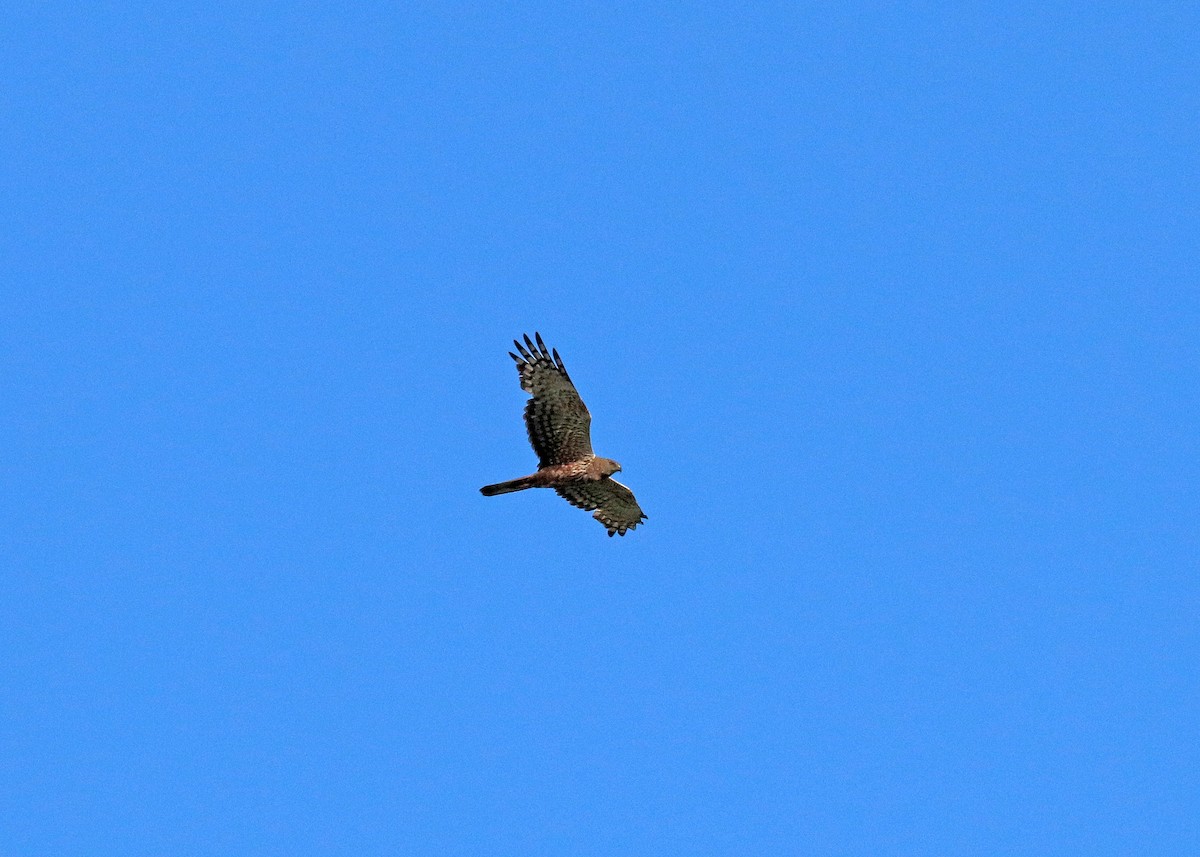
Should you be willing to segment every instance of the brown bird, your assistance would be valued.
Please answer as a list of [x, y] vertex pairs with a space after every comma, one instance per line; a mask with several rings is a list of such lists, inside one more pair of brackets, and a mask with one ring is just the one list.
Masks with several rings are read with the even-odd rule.
[[519, 354], [509, 353], [516, 363], [522, 389], [531, 394], [523, 413], [530, 442], [539, 459], [539, 469], [530, 475], [480, 488], [482, 495], [490, 496], [539, 487], [552, 488], [572, 505], [594, 512], [593, 517], [605, 526], [610, 537], [618, 533], [623, 536], [646, 518], [629, 488], [610, 477], [623, 468], [615, 461], [593, 454], [590, 438], [591, 416], [569, 376], [556, 350], [548, 350], [539, 334], [535, 334], [536, 343], [524, 334], [524, 343], [513, 340]]

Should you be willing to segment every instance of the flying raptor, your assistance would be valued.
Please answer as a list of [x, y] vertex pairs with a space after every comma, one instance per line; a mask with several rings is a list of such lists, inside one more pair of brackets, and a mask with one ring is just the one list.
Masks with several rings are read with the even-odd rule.
[[622, 469], [616, 461], [596, 456], [592, 449], [590, 437], [591, 416], [569, 376], [556, 350], [548, 350], [540, 335], [535, 333], [535, 341], [524, 335], [524, 344], [514, 339], [518, 354], [509, 352], [516, 363], [522, 389], [531, 394], [523, 413], [530, 442], [539, 460], [538, 470], [530, 475], [480, 488], [482, 495], [490, 496], [539, 487], [551, 488], [572, 505], [593, 512], [593, 517], [604, 525], [610, 537], [618, 533], [623, 536], [646, 518], [629, 488], [611, 477]]

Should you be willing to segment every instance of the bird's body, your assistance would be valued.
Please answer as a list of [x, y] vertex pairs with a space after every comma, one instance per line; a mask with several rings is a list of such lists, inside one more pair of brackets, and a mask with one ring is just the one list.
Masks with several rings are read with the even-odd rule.
[[535, 334], [536, 343], [526, 335], [523, 343], [513, 340], [520, 355], [509, 352], [519, 371], [522, 389], [531, 394], [524, 415], [530, 442], [539, 458], [539, 470], [527, 476], [483, 487], [480, 493], [490, 496], [539, 487], [552, 488], [572, 505], [594, 512], [593, 516], [605, 526], [610, 536], [633, 529], [646, 518], [629, 489], [611, 477], [622, 468], [613, 460], [596, 456], [592, 450], [590, 438], [591, 417], [568, 374], [556, 350], [548, 350], [539, 334]]
[[484, 487], [480, 491], [486, 496], [490, 496], [522, 490], [535, 487], [557, 487], [577, 483], [598, 482], [621, 469], [618, 464], [610, 459], [594, 457], [561, 464], [548, 465], [525, 477]]

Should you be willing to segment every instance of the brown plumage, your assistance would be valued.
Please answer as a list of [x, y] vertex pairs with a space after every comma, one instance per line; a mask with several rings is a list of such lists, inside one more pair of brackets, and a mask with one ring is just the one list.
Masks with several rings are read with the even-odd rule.
[[634, 528], [646, 518], [629, 489], [610, 477], [622, 467], [613, 460], [596, 456], [593, 452], [590, 439], [591, 417], [556, 350], [548, 350], [539, 334], [535, 334], [535, 341], [524, 335], [524, 343], [514, 340], [518, 353], [509, 353], [517, 364], [522, 389], [531, 394], [523, 413], [530, 442], [539, 460], [539, 470], [527, 476], [483, 487], [480, 493], [491, 496], [538, 487], [552, 488], [572, 505], [594, 512], [593, 517], [604, 525], [610, 537]]

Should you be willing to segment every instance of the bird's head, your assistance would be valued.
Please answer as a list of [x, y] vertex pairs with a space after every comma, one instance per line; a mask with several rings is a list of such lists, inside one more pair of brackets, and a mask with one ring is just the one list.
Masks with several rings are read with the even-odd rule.
[[611, 459], [599, 459], [599, 463], [601, 466], [600, 471], [603, 476], [610, 476], [614, 473], [622, 471], [621, 465], [617, 462]]

